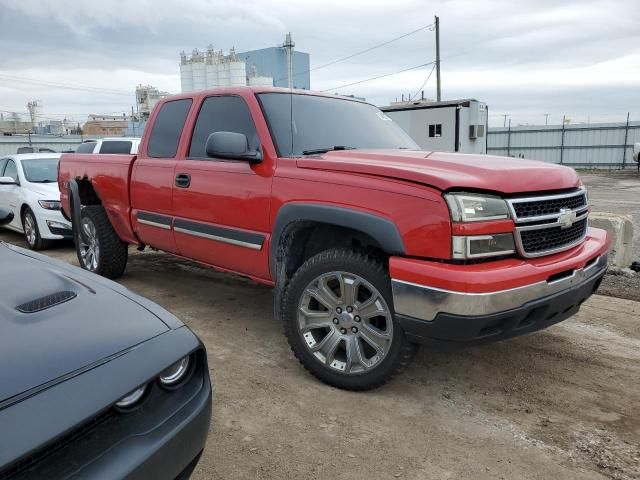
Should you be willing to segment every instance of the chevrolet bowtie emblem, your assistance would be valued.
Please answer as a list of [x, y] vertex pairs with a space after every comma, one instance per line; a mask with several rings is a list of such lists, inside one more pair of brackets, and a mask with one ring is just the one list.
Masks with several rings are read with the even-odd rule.
[[565, 229], [571, 227], [575, 222], [577, 217], [576, 212], [568, 209], [560, 209], [560, 214], [558, 218], [558, 222], [562, 228], [560, 229]]

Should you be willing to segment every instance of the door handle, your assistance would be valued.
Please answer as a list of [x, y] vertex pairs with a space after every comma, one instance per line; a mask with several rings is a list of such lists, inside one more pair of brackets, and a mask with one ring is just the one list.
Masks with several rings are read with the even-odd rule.
[[188, 188], [190, 185], [191, 178], [189, 174], [181, 173], [180, 173], [176, 175], [175, 180], [175, 186], [181, 188]]

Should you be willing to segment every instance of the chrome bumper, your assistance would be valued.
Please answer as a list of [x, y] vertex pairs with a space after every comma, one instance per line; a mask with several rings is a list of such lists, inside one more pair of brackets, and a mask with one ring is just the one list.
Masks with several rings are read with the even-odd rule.
[[565, 291], [603, 273], [607, 267], [607, 254], [600, 256], [591, 264], [584, 268], [574, 270], [572, 274], [554, 281], [543, 281], [511, 289], [484, 293], [471, 293], [445, 290], [393, 279], [392, 286], [394, 305], [396, 314], [428, 321], [434, 320], [439, 313], [464, 316], [474, 316], [487, 315], [505, 311], [520, 307], [526, 303]]

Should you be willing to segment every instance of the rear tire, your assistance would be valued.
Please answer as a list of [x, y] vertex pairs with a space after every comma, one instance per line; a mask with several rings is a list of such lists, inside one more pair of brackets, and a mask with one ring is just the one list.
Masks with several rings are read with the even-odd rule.
[[341, 248], [324, 251], [307, 260], [293, 276], [286, 288], [281, 311], [289, 344], [296, 357], [309, 372], [324, 383], [347, 390], [367, 390], [376, 388], [386, 383], [409, 363], [415, 351], [415, 345], [408, 342], [401, 327], [394, 319], [390, 277], [383, 262], [356, 250]]
[[[74, 229], [76, 250], [79, 263], [82, 268], [105, 277], [112, 279], [118, 278], [125, 272], [128, 256], [128, 245], [121, 241], [111, 224], [103, 207], [99, 205], [81, 207], [80, 216], [80, 225]], [[80, 229], [86, 234], [87, 240], [83, 239]]]
[[34, 251], [41, 250], [51, 247], [51, 241], [42, 238], [40, 234], [38, 225], [34, 212], [28, 207], [26, 207], [22, 216], [22, 222], [25, 240], [29, 248]]

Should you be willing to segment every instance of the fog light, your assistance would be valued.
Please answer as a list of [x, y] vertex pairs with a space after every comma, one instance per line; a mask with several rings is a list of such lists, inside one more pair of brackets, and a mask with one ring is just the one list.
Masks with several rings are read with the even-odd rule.
[[472, 236], [453, 236], [453, 258], [460, 259], [466, 259], [506, 255], [511, 254], [515, 252], [515, 248], [513, 236], [511, 233], [486, 235]]
[[190, 357], [186, 356], [181, 359], [166, 369], [159, 375], [159, 379], [161, 384], [166, 386], [170, 386], [178, 384], [185, 376], [189, 369], [190, 361]]
[[115, 405], [116, 407], [124, 409], [129, 408], [136, 404], [143, 396], [146, 390], [147, 385], [145, 384], [132, 391], [128, 394], [121, 398]]
[[71, 230], [71, 226], [68, 224], [60, 222], [48, 220], [46, 222], [48, 227], [51, 229], [52, 228], [68, 230]]

